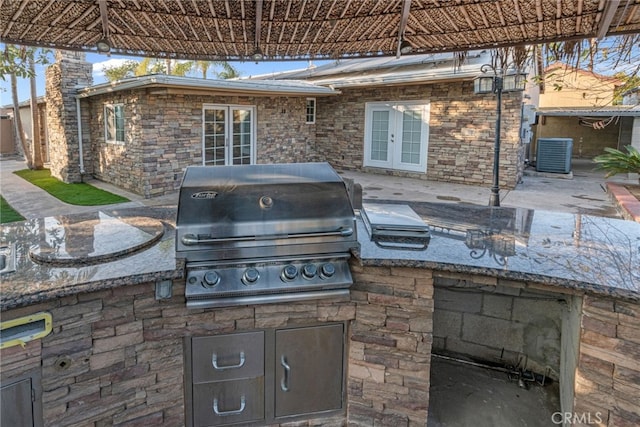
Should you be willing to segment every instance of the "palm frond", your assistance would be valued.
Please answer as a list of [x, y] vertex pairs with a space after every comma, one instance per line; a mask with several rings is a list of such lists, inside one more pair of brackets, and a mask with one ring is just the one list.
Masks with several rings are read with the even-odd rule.
[[624, 147], [628, 153], [612, 148], [608, 147], [604, 149], [605, 153], [595, 157], [593, 161], [597, 163], [596, 169], [608, 171], [604, 177], [609, 177], [621, 173], [640, 173], [640, 151], [636, 148], [630, 145]]

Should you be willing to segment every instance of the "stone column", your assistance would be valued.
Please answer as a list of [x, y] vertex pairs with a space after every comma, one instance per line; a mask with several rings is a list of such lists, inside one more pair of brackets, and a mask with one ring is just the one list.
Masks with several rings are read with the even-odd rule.
[[78, 89], [93, 85], [92, 72], [92, 65], [85, 60], [85, 53], [57, 50], [55, 54], [55, 62], [46, 69], [46, 81], [45, 85], [46, 95], [48, 136], [49, 140], [49, 156], [51, 175], [65, 182], [81, 182], [81, 177], [79, 151], [78, 124], [75, 94], [76, 96]]

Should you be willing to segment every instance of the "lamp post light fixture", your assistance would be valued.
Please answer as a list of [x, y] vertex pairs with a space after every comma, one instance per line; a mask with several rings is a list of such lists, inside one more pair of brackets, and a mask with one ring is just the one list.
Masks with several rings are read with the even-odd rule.
[[[526, 83], [526, 73], [500, 69], [488, 64], [484, 64], [481, 68], [483, 75], [479, 76], [474, 79], [474, 91], [476, 94], [495, 93], [497, 98], [494, 150], [493, 177], [489, 206], [500, 206], [499, 189], [499, 166], [502, 102], [502, 92], [523, 91]], [[492, 71], [493, 75], [487, 74]]]

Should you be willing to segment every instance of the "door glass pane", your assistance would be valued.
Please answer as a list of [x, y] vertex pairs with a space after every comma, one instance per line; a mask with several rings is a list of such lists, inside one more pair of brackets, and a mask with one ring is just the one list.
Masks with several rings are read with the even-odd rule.
[[225, 118], [226, 109], [207, 109], [204, 113], [204, 165], [225, 165], [225, 130], [226, 129]]
[[421, 111], [403, 111], [402, 145], [401, 158], [402, 163], [420, 164], [420, 147], [422, 124]]
[[251, 164], [251, 127], [252, 119], [251, 110], [235, 109], [232, 112], [233, 121], [232, 150], [232, 164]]
[[388, 157], [388, 148], [389, 140], [388, 142], [389, 128], [389, 111], [373, 111], [372, 120], [371, 145], [371, 160], [387, 161]]

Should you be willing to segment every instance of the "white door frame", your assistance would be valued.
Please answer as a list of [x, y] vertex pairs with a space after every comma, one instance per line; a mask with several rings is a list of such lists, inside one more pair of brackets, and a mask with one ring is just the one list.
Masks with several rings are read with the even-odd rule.
[[[425, 100], [418, 101], [404, 101], [370, 102], [365, 104], [365, 132], [363, 166], [367, 166], [416, 172], [426, 173], [429, 131], [430, 102]], [[404, 140], [411, 137], [411, 129], [404, 129], [406, 113], [414, 112], [420, 115], [419, 148], [418, 153], [407, 151], [410, 140]], [[384, 123], [380, 121], [376, 124], [378, 128], [377, 133], [373, 131], [375, 112], [384, 113], [379, 115], [383, 120], [386, 112], [388, 120], [386, 130]], [[386, 155], [382, 152], [377, 152], [375, 157], [371, 155], [374, 148], [386, 148]], [[372, 139], [377, 136], [378, 140], [377, 145]], [[419, 156], [416, 163], [412, 157]]]
[[202, 165], [209, 165], [214, 163], [207, 162], [206, 149], [206, 136], [207, 138], [205, 116], [207, 110], [219, 110], [224, 111], [224, 152], [223, 157], [225, 165], [230, 165], [239, 164], [234, 156], [234, 137], [238, 136], [243, 139], [243, 133], [234, 134], [234, 121], [233, 123], [234, 112], [243, 110], [250, 112], [250, 125], [249, 160], [250, 164], [256, 164], [256, 107], [252, 105], [218, 104], [203, 104], [202, 111]]

